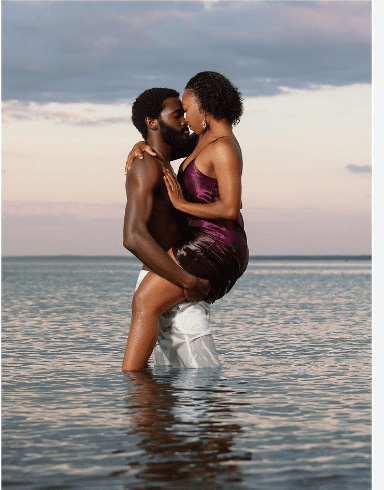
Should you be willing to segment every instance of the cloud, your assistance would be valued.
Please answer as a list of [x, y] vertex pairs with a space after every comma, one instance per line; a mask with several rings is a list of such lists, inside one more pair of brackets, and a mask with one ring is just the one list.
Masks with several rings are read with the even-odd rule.
[[111, 105], [107, 104], [73, 103], [62, 103], [52, 102], [48, 103], [26, 102], [22, 102], [13, 100], [2, 103], [2, 122], [7, 123], [13, 121], [20, 121], [24, 120], [28, 121], [45, 120], [60, 124], [65, 124], [75, 126], [96, 126], [100, 127], [115, 124], [131, 124], [131, 106], [125, 103], [115, 104]]
[[368, 165], [358, 165], [350, 164], [345, 167], [347, 171], [357, 174], [363, 174], [372, 173], [372, 166]]
[[240, 89], [245, 96], [273, 95], [281, 92], [279, 87], [306, 88], [316, 85], [348, 85], [356, 83], [371, 83], [371, 2], [325, 2], [321, 1], [273, 2], [110, 2], [2, 2], [3, 100], [74, 102], [90, 101], [108, 103], [134, 98], [145, 89], [154, 86], [167, 86], [182, 90], [189, 78], [199, 71], [214, 70], [226, 74]]

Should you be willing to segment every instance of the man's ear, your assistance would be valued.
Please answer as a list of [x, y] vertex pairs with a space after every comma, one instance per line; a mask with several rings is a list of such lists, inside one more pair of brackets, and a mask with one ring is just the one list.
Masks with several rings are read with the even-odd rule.
[[160, 128], [159, 127], [158, 119], [153, 119], [148, 117], [144, 119], [147, 126], [147, 128], [152, 130], [156, 131]]

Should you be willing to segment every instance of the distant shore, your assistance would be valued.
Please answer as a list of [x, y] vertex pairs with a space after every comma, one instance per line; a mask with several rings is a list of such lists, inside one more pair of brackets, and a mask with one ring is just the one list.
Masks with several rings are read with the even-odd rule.
[[[250, 255], [250, 261], [372, 261], [372, 255], [365, 255], [360, 255]], [[130, 255], [69, 255], [36, 255], [2, 256], [2, 260], [6, 259], [35, 259], [39, 260], [44, 259], [48, 260], [52, 259], [61, 260], [66, 260], [70, 259], [73, 260], [79, 259], [78, 260], [126, 260], [138, 262], [140, 261], [135, 257]]]
[[310, 261], [317, 260], [372, 260], [372, 255], [278, 255], [264, 256], [252, 255], [249, 260], [258, 261], [283, 260], [301, 261], [312, 260]]

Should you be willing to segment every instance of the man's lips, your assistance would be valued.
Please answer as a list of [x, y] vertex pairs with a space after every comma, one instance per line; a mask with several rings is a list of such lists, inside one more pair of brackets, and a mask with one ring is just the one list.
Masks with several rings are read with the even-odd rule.
[[189, 130], [188, 128], [183, 130], [180, 132], [181, 137], [182, 136], [189, 136], [190, 132], [189, 134]]

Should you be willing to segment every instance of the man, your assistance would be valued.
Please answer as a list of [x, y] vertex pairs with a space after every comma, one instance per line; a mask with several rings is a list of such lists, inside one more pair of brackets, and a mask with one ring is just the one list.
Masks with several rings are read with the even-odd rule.
[[128, 359], [135, 350], [135, 345], [151, 352], [157, 339], [153, 354], [155, 365], [170, 365], [176, 367], [215, 367], [221, 365], [214, 345], [209, 321], [210, 305], [201, 301], [209, 291], [209, 282], [203, 279], [198, 280], [173, 261], [167, 252], [176, 241], [181, 238], [182, 215], [172, 206], [163, 178], [163, 168], [172, 169], [170, 162], [171, 158], [186, 156], [192, 151], [196, 142], [189, 133], [178, 91], [164, 88], [154, 88], [145, 91], [137, 98], [132, 107], [132, 122], [141, 133], [145, 141], [154, 150], [151, 154], [144, 152], [141, 160], [135, 159], [127, 175], [126, 184], [127, 202], [124, 221], [124, 247], [134, 254], [144, 264], [139, 276], [136, 289], [150, 269], [157, 274], [184, 289], [186, 298], [196, 303], [185, 302], [161, 315], [158, 339], [149, 338], [144, 340], [147, 344], [143, 346], [143, 336], [131, 329], [128, 338], [122, 367], [123, 371], [129, 363]]

